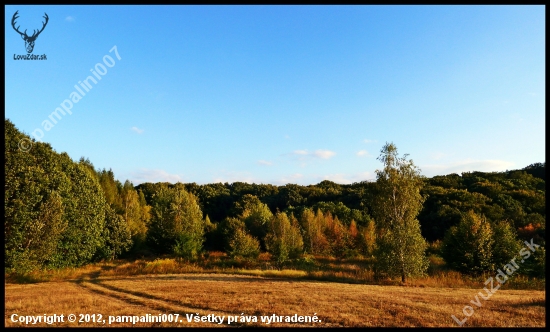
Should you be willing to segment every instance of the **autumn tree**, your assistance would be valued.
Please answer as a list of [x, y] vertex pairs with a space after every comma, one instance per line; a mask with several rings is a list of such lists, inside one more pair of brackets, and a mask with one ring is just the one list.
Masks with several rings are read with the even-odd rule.
[[376, 228], [374, 220], [370, 219], [368, 223], [361, 234], [361, 248], [366, 257], [372, 258], [375, 252], [376, 244]]
[[300, 218], [303, 231], [303, 238], [305, 249], [305, 251], [311, 254], [327, 254], [329, 250], [329, 243], [324, 233], [325, 225], [325, 219], [323, 214], [319, 208], [315, 214], [311, 209], [304, 209]]
[[428, 261], [425, 254], [427, 244], [420, 231], [420, 226], [417, 216], [422, 208], [424, 198], [420, 192], [423, 185], [423, 178], [420, 174], [420, 170], [406, 154], [402, 157], [398, 156], [397, 147], [392, 143], [385, 143], [378, 158], [383, 164], [385, 168], [376, 171], [377, 177], [375, 194], [373, 198], [372, 213], [379, 229], [375, 253], [377, 274], [385, 274], [390, 277], [401, 276], [401, 282], [405, 282], [407, 277], [424, 276], [428, 266]]
[[343, 258], [345, 256], [347, 249], [346, 236], [347, 238], [346, 230], [336, 215], [333, 218], [332, 213], [328, 212], [324, 215], [325, 221], [325, 235], [328, 241], [329, 245], [329, 252], [331, 256], [339, 258]]

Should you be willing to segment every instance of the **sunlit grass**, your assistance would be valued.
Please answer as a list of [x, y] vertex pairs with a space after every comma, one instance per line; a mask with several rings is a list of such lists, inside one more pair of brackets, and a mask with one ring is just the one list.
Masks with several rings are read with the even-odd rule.
[[[77, 268], [67, 268], [56, 270], [46, 270], [36, 271], [24, 274], [6, 274], [6, 283], [29, 283], [83, 279], [90, 279], [106, 276], [116, 276], [125, 277], [145, 275], [193, 273], [222, 273], [282, 278], [314, 280], [377, 285], [401, 285], [400, 279], [391, 279], [376, 280], [372, 268], [372, 260], [363, 258], [345, 259], [340, 260], [328, 257], [320, 257], [308, 256], [289, 262], [282, 266], [271, 263], [269, 254], [262, 254], [257, 261], [243, 260], [233, 260], [224, 253], [220, 252], [213, 252], [200, 259], [192, 262], [172, 257], [162, 257], [148, 260], [140, 259], [134, 261], [122, 260], [91, 264]], [[486, 274], [475, 277], [464, 275], [458, 272], [447, 269], [443, 260], [439, 256], [429, 255], [430, 265], [427, 276], [407, 279], [406, 286], [417, 287], [476, 288], [483, 289], [485, 280], [494, 275]], [[541, 290], [545, 289], [545, 279], [530, 278], [519, 274], [511, 277], [502, 287], [508, 289], [526, 289]]]
[[[193, 273], [177, 274], [153, 274], [137, 276], [106, 277], [102, 276], [94, 279], [28, 284], [6, 284], [5, 289], [5, 326], [23, 326], [10, 321], [9, 317], [15, 313], [19, 315], [41, 315], [45, 313], [74, 314], [98, 313], [104, 315], [135, 315], [176, 313], [182, 316], [183, 321], [176, 324], [141, 323], [134, 326], [153, 327], [196, 327], [227, 326], [221, 325], [188, 323], [183, 316], [188, 313], [242, 316], [241, 314], [258, 317], [276, 315], [317, 315], [322, 323], [297, 324], [283, 323], [269, 325], [276, 327], [307, 326], [330, 327], [449, 327], [458, 326], [451, 315], [463, 318], [462, 309], [474, 299], [480, 289], [437, 287], [433, 288], [373, 285], [327, 282], [298, 279], [300, 270], [247, 271], [235, 269], [233, 274]], [[465, 323], [465, 327], [545, 327], [545, 291], [533, 290], [498, 290], [489, 301], [485, 301]], [[71, 324], [66, 322], [49, 327], [67, 326], [98, 327], [93, 323]], [[174, 264], [162, 260], [152, 265], [169, 265]], [[110, 327], [132, 327], [131, 323], [114, 325]], [[241, 272], [257, 274], [261, 276], [240, 275]], [[258, 323], [243, 326], [267, 326]], [[36, 327], [48, 327], [45, 323]]]

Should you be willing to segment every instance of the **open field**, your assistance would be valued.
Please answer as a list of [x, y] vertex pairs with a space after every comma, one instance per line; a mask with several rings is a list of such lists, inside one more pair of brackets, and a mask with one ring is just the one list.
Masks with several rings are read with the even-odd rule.
[[[545, 326], [545, 291], [498, 289], [487, 301], [478, 296], [481, 308], [471, 303], [482, 289], [462, 288], [445, 288], [354, 284], [241, 275], [196, 273], [130, 276], [106, 276], [93, 272], [73, 280], [42, 282], [31, 284], [5, 284], [5, 326], [21, 326], [25, 324], [11, 322], [12, 313], [24, 316], [33, 315], [56, 314], [65, 316], [65, 322], [52, 325], [40, 323], [34, 326], [109, 326], [108, 323], [69, 323], [66, 318], [69, 314], [100, 314], [108, 322], [108, 316], [127, 315], [139, 315], [179, 314], [178, 323], [136, 323], [135, 326], [187, 326], [191, 327], [230, 326], [326, 326], [363, 327], [386, 326], [400, 327], [419, 326], [459, 326], [450, 316], [454, 315], [460, 320], [464, 319], [463, 309], [467, 304], [476, 309], [463, 325], [488, 327], [505, 326]], [[320, 322], [314, 323], [261, 323], [261, 316], [272, 316], [273, 314], [285, 316], [317, 316]], [[188, 323], [185, 314], [196, 314], [225, 316], [224, 324], [207, 323]], [[227, 324], [228, 316], [256, 316], [257, 322]], [[112, 327], [132, 326], [132, 322], [111, 324]]]

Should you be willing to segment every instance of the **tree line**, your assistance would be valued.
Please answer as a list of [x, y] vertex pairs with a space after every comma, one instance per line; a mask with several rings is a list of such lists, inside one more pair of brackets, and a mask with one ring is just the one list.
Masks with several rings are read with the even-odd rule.
[[527, 270], [531, 275], [544, 276], [545, 214], [545, 163], [532, 164], [522, 170], [489, 173], [470, 172], [425, 178], [411, 160], [398, 155], [394, 144], [385, 144], [379, 158], [384, 166], [377, 174], [377, 181], [342, 185], [329, 181], [307, 186], [236, 183], [219, 183], [200, 185], [193, 183], [145, 183], [135, 186], [128, 181], [120, 184], [111, 170], [97, 170], [88, 159], [71, 160], [66, 153], [56, 153], [48, 143], [33, 142], [32, 150], [23, 153], [18, 146], [21, 139], [31, 139], [5, 119], [5, 271], [28, 271], [39, 268], [56, 268], [82, 265], [94, 261], [151, 254], [170, 254], [194, 260], [207, 250], [225, 251], [234, 259], [256, 259], [261, 252], [269, 252], [276, 263], [281, 264], [306, 254], [337, 257], [362, 257], [374, 259], [378, 274], [404, 278], [424, 274], [428, 266], [427, 253], [439, 254], [454, 269], [468, 273], [488, 271], [503, 264], [521, 249], [521, 241], [532, 239], [543, 247]]

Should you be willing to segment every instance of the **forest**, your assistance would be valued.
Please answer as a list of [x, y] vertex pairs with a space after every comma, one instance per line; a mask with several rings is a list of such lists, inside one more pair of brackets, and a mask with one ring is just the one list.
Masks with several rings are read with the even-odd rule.
[[[93, 262], [167, 255], [193, 261], [199, 260], [212, 252], [223, 252], [234, 261], [254, 261], [263, 253], [268, 253], [277, 267], [304, 257], [361, 258], [376, 261], [380, 273], [393, 277], [412, 277], [425, 273], [428, 263], [426, 255], [439, 255], [449, 268], [467, 274], [477, 274], [502, 268], [524, 248], [526, 241], [540, 246], [517, 272], [533, 277], [545, 278], [545, 163], [534, 163], [521, 169], [498, 172], [468, 172], [430, 177], [420, 176], [406, 159], [399, 159], [390, 145], [386, 145], [386, 164], [377, 181], [346, 184], [323, 181], [315, 185], [227, 183], [198, 184], [194, 183], [143, 183], [136, 186], [129, 181], [122, 183], [116, 179], [112, 170], [96, 169], [89, 159], [72, 160], [66, 153], [58, 153], [47, 143], [36, 142], [5, 119], [5, 273], [22, 273], [35, 270], [82, 266]], [[388, 214], [385, 188], [394, 180], [390, 172], [404, 169], [410, 171], [410, 178], [398, 178], [403, 200], [416, 207], [404, 214], [402, 227]], [[23, 152], [19, 146], [21, 139], [32, 141], [32, 149]], [[391, 162], [397, 162], [399, 168], [391, 168]]]

